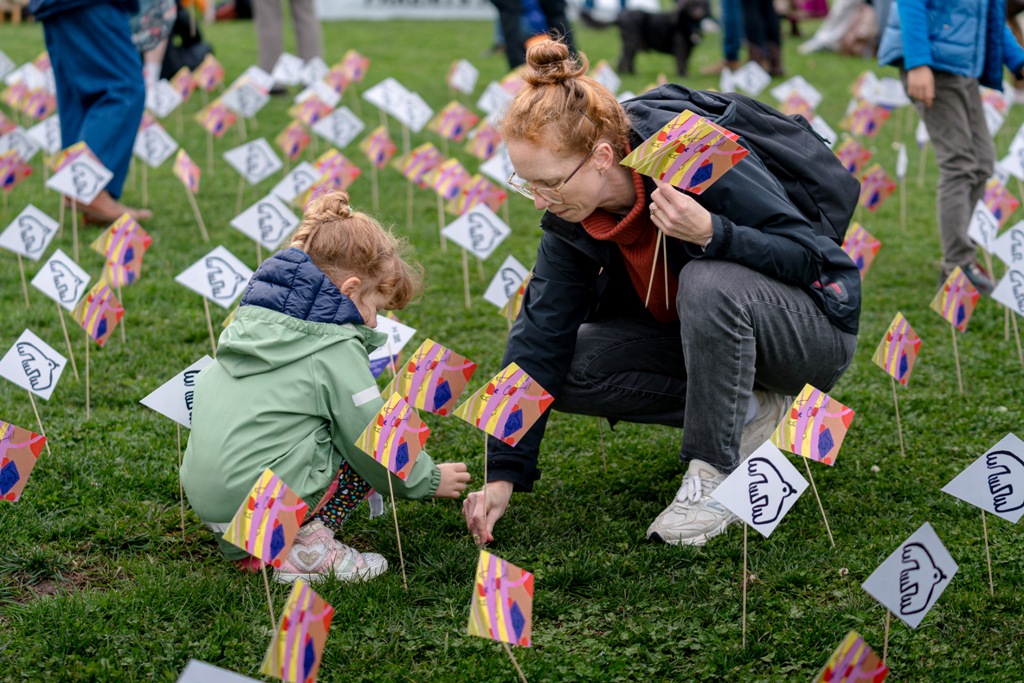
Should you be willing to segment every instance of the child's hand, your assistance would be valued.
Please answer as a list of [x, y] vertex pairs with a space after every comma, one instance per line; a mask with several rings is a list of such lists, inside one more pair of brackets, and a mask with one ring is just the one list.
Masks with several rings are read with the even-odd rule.
[[466, 463], [442, 463], [437, 465], [441, 475], [440, 482], [436, 491], [433, 497], [440, 498], [459, 498], [462, 492], [466, 489], [471, 477], [467, 469]]

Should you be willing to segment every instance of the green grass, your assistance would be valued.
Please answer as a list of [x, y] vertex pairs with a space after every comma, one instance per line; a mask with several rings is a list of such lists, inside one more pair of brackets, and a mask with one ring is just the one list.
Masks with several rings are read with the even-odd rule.
[[[958, 396], [948, 325], [927, 308], [938, 281], [934, 191], [937, 175], [932, 156], [921, 186], [912, 152], [906, 228], [900, 229], [897, 196], [863, 221], [885, 244], [866, 281], [860, 349], [833, 395], [858, 411], [836, 468], [813, 467], [838, 546], [831, 549], [812, 495], [804, 495], [770, 540], [751, 535], [748, 645], [740, 648], [742, 537], [738, 528], [702, 549], [647, 545], [643, 530], [676, 491], [678, 435], [671, 429], [624, 424], [604, 433], [608, 463], [603, 473], [597, 420], [559, 414], [552, 419], [542, 453], [543, 478], [532, 495], [519, 495], [498, 528], [494, 552], [536, 573], [533, 648], [515, 651], [529, 680], [809, 681], [848, 630], [857, 628], [878, 651], [882, 647], [885, 612], [859, 585], [896, 546], [926, 520], [932, 522], [961, 569], [917, 631], [893, 621], [889, 652], [892, 680], [975, 681], [1024, 679], [1024, 547], [1021, 529], [989, 517], [996, 596], [989, 596], [979, 511], [940, 492], [941, 486], [1012, 429], [1020, 431], [1022, 372], [1011, 344], [1003, 340], [1003, 309], [984, 300], [959, 345], [967, 394]], [[67, 369], [51, 401], [37, 403], [54, 452], [42, 455], [20, 503], [0, 505], [0, 680], [174, 680], [191, 656], [256, 678], [268, 641], [268, 618], [261, 578], [239, 574], [219, 557], [209, 533], [189, 511], [184, 543], [179, 528], [175, 425], [137, 401], [209, 350], [201, 300], [172, 279], [207, 251], [170, 164], [149, 175], [153, 241], [142, 280], [125, 291], [127, 345], [116, 335], [91, 357], [92, 418], [85, 421], [84, 385]], [[499, 645], [465, 635], [476, 552], [454, 501], [398, 504], [410, 590], [403, 592], [392, 522], [358, 512], [344, 533], [346, 540], [387, 555], [394, 570], [367, 585], [326, 584], [317, 590], [336, 608], [320, 680], [510, 681], [515, 675]], [[324, 24], [328, 64], [353, 47], [373, 58], [367, 86], [390, 74], [419, 91], [436, 110], [449, 99], [443, 78], [452, 60], [467, 56], [482, 72], [480, 87], [506, 71], [502, 57], [483, 57], [493, 29], [488, 22], [338, 23]], [[418, 191], [410, 240], [429, 277], [426, 297], [400, 316], [421, 332], [478, 361], [482, 377], [499, 370], [506, 324], [480, 297], [487, 282], [473, 274], [474, 308], [463, 309], [458, 253], [438, 251], [436, 203]], [[869, 359], [896, 310], [902, 310], [925, 342], [909, 387], [898, 393], [908, 456], [900, 457], [889, 380]], [[217, 167], [205, 170], [199, 200], [213, 240], [255, 266], [254, 245], [230, 226], [238, 179], [218, 154], [238, 143], [233, 131], [217, 144]], [[0, 300], [8, 314], [0, 352], [28, 326], [59, 350], [64, 347], [54, 304], [31, 288], [31, 309], [24, 308], [14, 256], [0, 253]], [[785, 66], [804, 75], [826, 95], [819, 112], [837, 127], [854, 77], [871, 63], [829, 55], [798, 57], [791, 41]], [[475, 477], [482, 476], [482, 435], [462, 422], [429, 416], [432, 454], [443, 460], [467, 460]], [[512, 236], [486, 265], [487, 278], [508, 252], [532, 265], [540, 218], [525, 199], [511, 197]], [[250, 23], [211, 26], [207, 32], [232, 79], [257, 57]], [[0, 46], [19, 63], [43, 51], [39, 26], [0, 26]], [[405, 231], [405, 183], [391, 170], [381, 173], [381, 219]], [[3, 381], [0, 385], [1, 419], [32, 429], [35, 421], [26, 393]], [[13, 192], [1, 228], [29, 201], [56, 215], [57, 198], [34, 180]], [[644, 54], [622, 87], [638, 91], [672, 68], [669, 57]], [[618, 37], [582, 29], [578, 40], [594, 62], [617, 57]], [[200, 164], [205, 164], [205, 138], [190, 116], [180, 137], [172, 115], [168, 128]], [[277, 98], [260, 116], [258, 134], [271, 138], [287, 124], [286, 102]], [[888, 169], [894, 168], [898, 113], [871, 145]], [[720, 56], [715, 36], [695, 52], [693, 71]], [[97, 231], [84, 230], [81, 263], [97, 274], [102, 259], [86, 248]], [[1024, 117], [1018, 107], [996, 142], [1001, 154]], [[352, 188], [354, 203], [368, 209], [369, 179], [364, 176]], [[270, 180], [245, 194], [248, 205], [274, 183]], [[126, 187], [126, 201], [140, 202], [140, 184]], [[80, 372], [85, 358], [80, 332], [74, 345]], [[289, 589], [272, 587], [279, 611]], [[910, 141], [914, 116], [908, 110], [903, 138]], [[366, 170], [366, 163], [354, 145], [345, 151]], [[692, 78], [689, 86], [714, 87], [711, 78]], [[376, 126], [376, 113], [364, 103], [364, 119]], [[70, 230], [55, 243], [70, 253]]]

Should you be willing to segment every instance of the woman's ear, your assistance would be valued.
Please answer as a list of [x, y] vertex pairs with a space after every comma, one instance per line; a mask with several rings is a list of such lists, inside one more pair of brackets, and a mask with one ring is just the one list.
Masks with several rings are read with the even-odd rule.
[[360, 278], [354, 276], [346, 279], [339, 288], [341, 292], [350, 297], [358, 292], [362, 284]]
[[596, 147], [594, 153], [595, 165], [602, 175], [616, 165], [615, 154], [611, 145], [607, 142], [600, 142]]

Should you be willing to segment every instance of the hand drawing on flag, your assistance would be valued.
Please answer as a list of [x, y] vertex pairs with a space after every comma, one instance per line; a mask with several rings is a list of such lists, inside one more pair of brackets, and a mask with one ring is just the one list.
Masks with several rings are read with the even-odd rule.
[[872, 357], [872, 361], [880, 367], [901, 384], [906, 386], [922, 342], [901, 313], [897, 313]]
[[183, 149], [179, 149], [174, 161], [173, 170], [174, 174], [190, 192], [194, 195], [198, 193], [201, 174], [201, 170], [188, 155]]
[[430, 428], [423, 423], [414, 409], [398, 394], [392, 394], [385, 404], [357, 440], [355, 445], [401, 479], [407, 479], [430, 433]]
[[303, 580], [297, 579], [287, 602], [278, 627], [261, 667], [261, 673], [280, 678], [287, 683], [314, 683], [321, 663], [329, 629], [335, 610]]
[[223, 535], [224, 540], [242, 549], [264, 562], [278, 568], [287, 556], [308, 510], [308, 505], [268, 468], [261, 475], [234, 516]]
[[46, 437], [4, 422], [0, 420], [0, 499], [14, 502], [19, 500], [28, 479], [46, 443]]
[[463, 184], [459, 194], [446, 204], [446, 208], [449, 212], [460, 216], [481, 203], [489, 207], [492, 211], [497, 212], [508, 196], [507, 192], [489, 181], [480, 174], [476, 174]]
[[834, 465], [847, 431], [854, 416], [854, 411], [810, 385], [806, 385], [794, 402], [772, 436], [771, 441], [781, 449], [829, 465]]
[[71, 315], [99, 346], [103, 346], [124, 314], [124, 309], [111, 290], [107, 283], [101, 280], [85, 295], [72, 312]]
[[342, 154], [335, 149], [330, 149], [315, 160], [314, 165], [321, 173], [329, 175], [339, 189], [346, 190], [361, 175], [362, 170]]
[[469, 140], [465, 146], [465, 150], [471, 155], [483, 161], [491, 158], [497, 150], [502, 140], [500, 132], [489, 121], [485, 119], [469, 132], [468, 136]]
[[861, 180], [861, 190], [858, 203], [870, 211], [875, 212], [880, 206], [896, 189], [896, 184], [880, 164], [876, 163], [870, 166]]
[[513, 447], [545, 411], [555, 399], [515, 363], [511, 363], [454, 411], [455, 415]]
[[370, 59], [361, 54], [355, 50], [350, 49], [344, 55], [341, 62], [343, 71], [345, 75], [347, 83], [359, 83], [364, 79], [370, 64]]
[[211, 103], [205, 107], [196, 114], [195, 119], [207, 132], [217, 138], [221, 138], [228, 129], [236, 123], [237, 119], [237, 115], [229, 109], [221, 102], [218, 100]]
[[403, 155], [395, 159], [393, 164], [405, 178], [423, 188], [427, 187], [426, 181], [432, 171], [438, 167], [444, 159], [440, 152], [433, 144], [428, 142], [412, 150], [409, 154]]
[[470, 178], [470, 174], [457, 159], [452, 158], [444, 161], [434, 169], [426, 181], [431, 187], [442, 199], [451, 200], [458, 195], [462, 187]]
[[456, 402], [465, 389], [477, 367], [475, 363], [428, 338], [414, 353], [404, 368], [382, 393], [386, 396], [394, 393], [405, 399], [415, 408], [444, 416], [450, 414]]
[[887, 121], [891, 114], [890, 110], [882, 106], [865, 101], [857, 101], [850, 109], [840, 123], [840, 127], [855, 135], [871, 138], [877, 134], [883, 124]]
[[871, 153], [859, 143], [855, 140], [851, 138], [847, 138], [834, 148], [834, 152], [846, 168], [855, 176], [860, 177], [861, 171], [871, 158]]
[[132, 283], [141, 271], [144, 253], [152, 243], [151, 237], [130, 214], [125, 213], [90, 245], [93, 250], [103, 255], [112, 273], [122, 272], [124, 277], [117, 281], [104, 277], [112, 286], [121, 286]]
[[994, 177], [986, 182], [983, 202], [997, 220], [1000, 228], [1004, 226], [1009, 217], [1013, 214], [1020, 205], [1020, 201], [1010, 193], [1003, 183]]
[[842, 248], [852, 259], [860, 272], [863, 280], [881, 247], [881, 242], [872, 235], [858, 223], [853, 222], [846, 234]]
[[275, 139], [276, 144], [285, 156], [294, 162], [311, 143], [311, 137], [303, 123], [298, 120], [293, 120]]
[[367, 159], [379, 169], [384, 167], [397, 152], [397, 148], [395, 144], [391, 139], [386, 128], [381, 126], [372, 131], [369, 135], [362, 140], [359, 145], [360, 150], [366, 155]]
[[851, 630], [833, 653], [821, 671], [812, 683], [882, 683], [889, 673], [888, 667], [856, 631]]
[[532, 646], [532, 603], [534, 591], [533, 574], [481, 549], [476, 572], [467, 634], [502, 642], [528, 647]]
[[958, 330], [964, 332], [980, 297], [980, 293], [967, 278], [965, 273], [957, 266], [946, 280], [931, 302], [930, 307]]
[[750, 152], [738, 144], [738, 136], [689, 111], [684, 111], [628, 155], [619, 163], [630, 167], [642, 174], [662, 180], [694, 194], [700, 194]]
[[478, 123], [479, 117], [460, 103], [456, 101], [452, 101], [441, 110], [428, 124], [428, 129], [454, 142], [460, 142], [464, 140], [470, 129]]

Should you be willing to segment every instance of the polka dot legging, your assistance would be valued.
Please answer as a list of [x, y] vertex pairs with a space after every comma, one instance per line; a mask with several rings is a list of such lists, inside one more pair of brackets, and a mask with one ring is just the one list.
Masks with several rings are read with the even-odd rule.
[[320, 521], [334, 532], [340, 531], [344, 522], [359, 503], [363, 501], [373, 489], [346, 461], [342, 461], [338, 474], [331, 486], [334, 490], [326, 502], [314, 513], [313, 518]]

